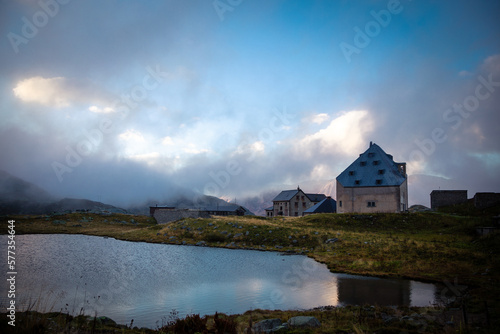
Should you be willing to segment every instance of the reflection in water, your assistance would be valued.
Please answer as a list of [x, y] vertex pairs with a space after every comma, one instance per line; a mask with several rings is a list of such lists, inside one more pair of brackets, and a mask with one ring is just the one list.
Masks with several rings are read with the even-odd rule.
[[[41, 311], [61, 310], [76, 314], [83, 310], [87, 314], [107, 315], [119, 323], [129, 323], [132, 318], [137, 326], [154, 327], [175, 308], [182, 317], [188, 313], [212, 314], [216, 311], [227, 313], [241, 313], [251, 309], [304, 309], [327, 305], [363, 304], [424, 306], [434, 301], [434, 285], [402, 280], [390, 280], [331, 273], [324, 265], [304, 256], [281, 256], [277, 253], [267, 252], [125, 242], [106, 238], [78, 235], [18, 235], [16, 239], [17, 286], [18, 300], [43, 299]], [[0, 236], [0, 247], [6, 250], [7, 236]], [[7, 301], [5, 293], [0, 298], [0, 306], [5, 306]], [[7, 287], [6, 281], [1, 279], [0, 287], [4, 292]], [[7, 272], [5, 261], [0, 263], [0, 270]]]
[[410, 281], [402, 280], [392, 280], [376, 278], [356, 277], [351, 276], [347, 277], [341, 277], [338, 278], [339, 300], [344, 304], [352, 304], [356, 305], [371, 304], [398, 305], [410, 305]]

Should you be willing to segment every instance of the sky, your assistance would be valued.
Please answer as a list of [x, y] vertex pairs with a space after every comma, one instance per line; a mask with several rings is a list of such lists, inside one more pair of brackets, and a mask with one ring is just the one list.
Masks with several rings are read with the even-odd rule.
[[307, 192], [324, 192], [335, 197], [334, 179], [374, 142], [408, 168], [410, 204], [428, 204], [432, 189], [467, 189], [470, 198], [478, 191], [500, 191], [500, 40], [499, 1], [389, 1], [179, 0], [164, 1], [2, 0], [0, 4], [0, 169], [34, 183], [59, 197], [85, 198], [123, 206], [139, 202], [205, 194], [239, 201], [299, 186]]

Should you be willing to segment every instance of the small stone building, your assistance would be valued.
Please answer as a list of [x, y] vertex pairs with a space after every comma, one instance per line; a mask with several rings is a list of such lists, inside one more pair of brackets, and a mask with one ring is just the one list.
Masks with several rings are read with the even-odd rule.
[[362, 213], [375, 213], [379, 212], [396, 213], [408, 210], [408, 187], [406, 169], [406, 163], [394, 162], [393, 156], [384, 152], [377, 144], [370, 142], [369, 148], [363, 153], [348, 167], [336, 178], [336, 185], [337, 213], [349, 213], [353, 212]]
[[449, 206], [463, 203], [467, 202], [467, 190], [433, 190], [430, 195], [431, 209], [436, 209], [440, 207]]
[[289, 190], [283, 191], [279, 194], [273, 199], [273, 206], [272, 211], [267, 209], [266, 210], [266, 214], [268, 217], [281, 216], [296, 216], [294, 217], [302, 216], [304, 211], [325, 199], [327, 195], [321, 194], [306, 194], [299, 187], [295, 190]]

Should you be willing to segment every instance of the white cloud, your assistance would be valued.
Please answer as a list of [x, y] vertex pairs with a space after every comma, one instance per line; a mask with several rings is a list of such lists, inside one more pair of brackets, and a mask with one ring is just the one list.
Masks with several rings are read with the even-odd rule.
[[325, 113], [315, 114], [311, 119], [311, 122], [318, 124], [322, 124], [323, 123], [329, 119], [329, 115]]
[[163, 138], [161, 144], [162, 142], [162, 145], [166, 146], [170, 146], [174, 145], [174, 141], [173, 140], [170, 136], [167, 136]]
[[64, 94], [64, 88], [66, 79], [62, 77], [48, 78], [44, 78], [39, 76], [26, 79], [19, 82], [13, 90], [16, 97], [25, 102], [38, 103], [47, 106], [57, 107], [58, 108], [70, 106], [70, 98]]
[[94, 105], [90, 107], [89, 106], [89, 111], [96, 113], [112, 113], [116, 111], [112, 108], [110, 107], [106, 107], [102, 108]]
[[55, 108], [64, 108], [72, 106], [80, 103], [82, 104], [93, 105], [88, 109], [93, 112], [111, 112], [112, 108], [106, 107], [99, 108], [95, 105], [110, 105], [113, 98], [92, 83], [84, 81], [80, 81], [61, 77], [44, 78], [40, 76], [36, 76], [19, 81], [13, 89], [14, 95], [24, 102], [31, 103], [36, 103], [45, 106]]
[[140, 132], [136, 130], [130, 129], [122, 133], [118, 136], [121, 140], [133, 142], [145, 142], [145, 139], [141, 132]]
[[370, 113], [364, 109], [357, 111], [352, 111], [344, 112], [339, 116], [331, 121], [329, 125], [315, 133], [304, 137], [296, 147], [301, 153], [310, 155], [319, 151], [320, 153], [327, 154], [339, 153], [347, 155], [351, 155], [355, 152], [362, 151], [362, 148], [366, 146], [367, 137], [374, 129], [374, 121]]

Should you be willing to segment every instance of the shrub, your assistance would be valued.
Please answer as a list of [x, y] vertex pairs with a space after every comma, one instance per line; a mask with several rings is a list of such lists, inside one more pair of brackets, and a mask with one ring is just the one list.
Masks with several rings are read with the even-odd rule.
[[205, 238], [208, 242], [222, 242], [226, 239], [224, 235], [212, 232], [206, 235]]

